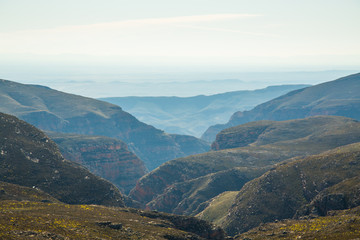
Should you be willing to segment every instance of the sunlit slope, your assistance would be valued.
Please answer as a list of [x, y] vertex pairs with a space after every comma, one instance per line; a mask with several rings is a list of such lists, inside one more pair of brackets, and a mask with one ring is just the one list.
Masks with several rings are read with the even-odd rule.
[[253, 121], [264, 120], [275, 120], [279, 121], [293, 119], [303, 118], [318, 115], [332, 115], [349, 117], [360, 120], [360, 73], [340, 78], [333, 81], [327, 82], [310, 87], [293, 91], [289, 93], [257, 106], [253, 109], [249, 111], [239, 112], [234, 113], [227, 124], [221, 124], [212, 126], [203, 134], [202, 138], [210, 142], [214, 140], [217, 133], [226, 128]]

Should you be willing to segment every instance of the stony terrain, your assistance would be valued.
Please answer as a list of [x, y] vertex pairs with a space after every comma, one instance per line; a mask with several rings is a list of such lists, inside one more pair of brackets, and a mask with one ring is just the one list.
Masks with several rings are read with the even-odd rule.
[[60, 201], [48, 194], [36, 188], [31, 188], [5, 182], [0, 182], [0, 201], [7, 200], [25, 201], [42, 202], [52, 202], [59, 203]]
[[130, 239], [183, 240], [189, 239], [196, 240], [212, 239], [213, 240], [221, 240], [225, 239], [225, 233], [219, 228], [214, 227], [206, 222], [195, 218], [163, 214], [159, 213], [141, 211], [134, 209], [108, 207], [93, 205], [71, 205], [60, 203], [49, 203], [26, 201], [0, 201], [0, 239], [60, 239], [64, 240], [77, 239]]
[[124, 206], [123, 196], [115, 186], [101, 178], [96, 176], [80, 165], [64, 159], [55, 143], [51, 140], [42, 132], [33, 126], [12, 116], [6, 114], [0, 113], [0, 181], [16, 184], [27, 187], [39, 189], [57, 199], [63, 202], [73, 204], [99, 204], [117, 206]]
[[240, 240], [260, 240], [267, 239], [271, 240], [284, 239], [304, 239], [308, 240], [312, 239], [347, 240], [360, 239], [360, 208], [358, 207], [352, 209], [339, 211], [332, 211], [328, 216], [298, 220], [285, 220], [264, 224], [238, 236], [233, 239]]

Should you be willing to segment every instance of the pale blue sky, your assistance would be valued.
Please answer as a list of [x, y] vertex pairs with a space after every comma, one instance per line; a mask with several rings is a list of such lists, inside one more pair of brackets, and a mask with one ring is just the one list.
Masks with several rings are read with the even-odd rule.
[[[0, 0], [0, 68], [1, 78], [19, 78], [27, 74], [31, 78], [45, 71], [59, 72], [79, 75], [93, 73], [99, 75], [103, 72], [115, 74], [136, 72], [217, 71], [273, 71], [350, 69], [355, 70], [360, 67], [360, 0], [201, 0], [30, 0]], [[43, 73], [49, 77], [50, 73]]]

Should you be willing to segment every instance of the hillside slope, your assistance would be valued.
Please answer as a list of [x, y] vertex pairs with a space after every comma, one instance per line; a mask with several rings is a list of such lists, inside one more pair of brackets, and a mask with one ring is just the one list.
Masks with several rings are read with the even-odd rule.
[[[360, 141], [360, 122], [348, 118], [332, 116], [318, 116], [310, 118], [278, 122], [266, 122], [268, 128], [264, 135], [260, 135], [246, 146], [235, 148], [219, 150], [177, 159], [168, 162], [141, 178], [134, 189], [129, 193], [132, 198], [142, 203], [151, 209], [184, 214], [196, 214], [200, 208], [196, 209], [187, 199], [191, 199], [200, 205], [223, 191], [233, 191], [241, 188], [243, 184], [267, 170], [275, 164], [294, 157], [301, 157], [319, 153], [340, 146]], [[240, 126], [231, 131], [239, 130], [242, 134], [249, 135], [256, 126], [262, 127], [265, 123], [261, 121]], [[238, 140], [239, 134], [227, 134], [223, 142], [243, 142]], [[231, 174], [230, 170], [237, 167], [243, 167], [249, 172], [245, 175], [235, 171]], [[233, 185], [228, 182], [231, 177], [235, 184]], [[297, 131], [302, 127], [304, 131]]]
[[124, 206], [123, 197], [116, 187], [110, 183], [98, 177], [79, 165], [64, 159], [55, 143], [51, 140], [42, 132], [31, 125], [12, 116], [6, 114], [0, 113], [0, 181], [16, 184], [28, 187], [37, 188], [57, 199], [63, 202], [73, 204], [99, 204], [117, 206]]
[[[212, 150], [220, 150], [227, 149], [250, 146], [261, 146], [269, 144], [286, 147], [287, 145], [304, 144], [304, 147], [318, 148], [324, 145], [326, 149], [337, 147], [337, 143], [331, 137], [335, 135], [339, 138], [347, 138], [352, 137], [358, 140], [358, 135], [350, 133], [348, 129], [353, 129], [356, 133], [360, 133], [357, 127], [359, 126], [359, 122], [353, 119], [344, 117], [328, 116], [316, 116], [303, 119], [299, 119], [283, 121], [266, 121], [266, 120], [247, 123], [223, 130], [217, 136], [212, 145]], [[311, 147], [310, 143], [317, 143]]]
[[238, 236], [233, 239], [240, 240], [248, 239], [255, 240], [277, 240], [281, 239], [285, 240], [302, 239], [309, 239], [348, 240], [360, 239], [360, 216], [360, 206], [352, 209], [339, 211], [334, 211], [329, 215], [325, 217], [317, 217], [313, 219], [308, 219], [296, 220], [292, 219], [264, 224]]
[[[360, 143], [357, 143], [345, 146], [317, 155], [312, 156], [285, 164], [281, 164], [274, 169], [266, 173], [260, 177], [249, 182], [243, 187], [237, 196], [234, 203], [227, 212], [224, 213], [225, 219], [222, 225], [227, 232], [231, 235], [244, 232], [262, 223], [294, 217], [297, 212], [302, 209], [310, 203], [320, 194], [327, 189], [341, 183], [345, 180], [358, 177], [360, 170]], [[359, 193], [357, 188], [357, 194], [351, 196], [358, 198], [352, 201], [360, 205]], [[337, 198], [338, 203], [342, 202], [342, 198]], [[328, 203], [329, 211], [332, 204]], [[344, 204], [343, 208], [347, 207]]]
[[249, 111], [239, 112], [234, 113], [227, 124], [220, 124], [212, 126], [203, 134], [202, 139], [211, 142], [215, 139], [217, 133], [226, 128], [253, 121], [264, 120], [274, 120], [279, 121], [302, 118], [318, 115], [332, 115], [349, 117], [360, 120], [360, 73], [341, 78], [333, 81], [327, 82], [310, 87], [293, 91], [289, 93], [257, 106], [253, 109]]
[[[117, 106], [112, 104], [97, 100], [61, 92], [42, 86], [20, 84], [13, 82], [4, 80], [0, 80], [0, 112], [8, 113], [28, 122], [43, 130], [78, 134], [106, 136], [120, 139], [127, 143], [129, 147], [139, 158], [143, 160], [149, 170], [153, 169], [158, 166], [167, 161], [175, 158], [208, 151], [209, 147], [207, 143], [194, 137], [178, 135], [171, 135], [139, 121], [134, 117]], [[187, 148], [190, 144], [191, 148]]]
[[191, 135], [198, 137], [210, 126], [217, 123], [226, 122], [234, 112], [239, 111], [249, 110], [257, 105], [289, 92], [296, 89], [307, 87], [308, 85], [282, 85], [278, 86], [271, 86], [263, 89], [236, 91], [206, 96], [202, 95], [191, 97], [120, 97], [102, 98], [100, 99], [120, 106], [126, 111], [137, 117], [141, 121], [145, 122], [165, 131], [171, 133]]
[[53, 132], [45, 132], [59, 147], [62, 154], [66, 159], [71, 160], [80, 164], [88, 169], [93, 173], [111, 182], [119, 188], [121, 192], [127, 194], [136, 184], [137, 180], [146, 174], [146, 168], [144, 164], [136, 155], [129, 151], [126, 144], [120, 140], [106, 137], [73, 134], [69, 134]]
[[50, 202], [59, 203], [60, 201], [48, 194], [36, 188], [32, 188], [10, 183], [0, 181], [0, 201], [9, 200], [23, 201], [42, 202]]

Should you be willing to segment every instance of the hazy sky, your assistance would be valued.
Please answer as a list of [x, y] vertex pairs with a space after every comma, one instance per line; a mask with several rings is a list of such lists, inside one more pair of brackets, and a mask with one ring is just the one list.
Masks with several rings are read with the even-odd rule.
[[0, 70], [3, 74], [0, 78], [37, 75], [63, 72], [71, 74], [100, 74], [104, 72], [119, 74], [123, 72], [180, 71], [184, 69], [195, 71], [242, 71], [355, 69], [360, 67], [360, 0], [193, 0], [30, 0], [0, 0]]

